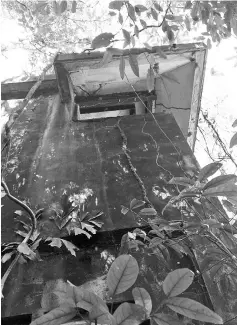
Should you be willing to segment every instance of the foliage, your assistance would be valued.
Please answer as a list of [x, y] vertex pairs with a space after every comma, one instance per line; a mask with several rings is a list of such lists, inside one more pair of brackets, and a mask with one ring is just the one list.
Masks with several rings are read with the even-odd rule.
[[[15, 46], [30, 50], [31, 63], [34, 66], [39, 56], [46, 62], [49, 55], [57, 51], [66, 52], [79, 52], [91, 43], [91, 50], [111, 46], [122, 39], [124, 48], [144, 45], [148, 50], [152, 49], [152, 44], [171, 44], [179, 42], [180, 35], [196, 29], [200, 25], [205, 26], [205, 30], [196, 37], [196, 41], [204, 41], [210, 49], [212, 42], [219, 42], [233, 34], [237, 35], [237, 5], [235, 1], [207, 1], [203, 2], [195, 1], [179, 2], [153, 1], [151, 5], [134, 4], [130, 1], [110, 1], [108, 8], [94, 0], [89, 1], [85, 3], [81, 1], [37, 1], [25, 0], [21, 1], [2, 1], [4, 14], [17, 21], [24, 31], [24, 35]], [[108, 29], [108, 23], [117, 24], [117, 33], [104, 32]], [[136, 76], [138, 72], [134, 56], [131, 60]], [[91, 40], [91, 36], [98, 34], [98, 26], [103, 32]], [[162, 51], [157, 51], [164, 58]], [[90, 31], [88, 34], [88, 22]], [[146, 34], [147, 40], [143, 39]]]
[[[135, 304], [125, 302], [119, 305], [112, 315], [109, 311], [106, 302], [94, 293], [72, 285], [61, 280], [56, 281], [52, 284], [46, 285], [48, 289], [44, 290], [41, 302], [42, 311], [47, 311], [47, 313], [32, 321], [30, 325], [51, 324], [59, 325], [64, 322], [73, 318], [81, 310], [86, 310], [90, 321], [94, 320], [99, 323], [116, 325], [125, 324], [138, 324], [147, 319], [158, 325], [163, 324], [184, 324], [178, 318], [175, 313], [172, 315], [162, 313], [165, 306], [180, 314], [196, 320], [207, 321], [216, 324], [223, 324], [221, 317], [208, 308], [196, 301], [188, 298], [179, 297], [192, 283], [194, 275], [192, 271], [184, 268], [175, 270], [167, 275], [163, 283], [163, 289], [165, 296], [158, 306], [153, 306], [151, 297], [147, 291], [143, 288], [134, 287], [132, 293], [134, 298]], [[112, 299], [118, 294], [124, 292], [134, 285], [139, 272], [138, 264], [133, 256], [122, 254], [112, 264], [108, 273], [106, 283]], [[61, 299], [54, 300], [54, 305], [49, 306], [46, 302], [53, 295]], [[47, 290], [51, 287], [51, 291]], [[134, 272], [134, 265], [136, 270]], [[83, 317], [84, 320], [88, 319]]]

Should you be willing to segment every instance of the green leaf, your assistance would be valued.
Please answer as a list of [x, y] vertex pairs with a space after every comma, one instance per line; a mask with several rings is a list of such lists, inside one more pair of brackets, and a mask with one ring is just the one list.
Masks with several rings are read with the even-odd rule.
[[66, 323], [68, 321], [74, 317], [75, 317], [76, 313], [76, 309], [69, 306], [64, 306], [64, 305], [54, 309], [46, 314], [43, 315], [30, 323], [30, 325], [58, 325]]
[[111, 16], [116, 16], [116, 13], [114, 11], [110, 11], [109, 14]]
[[136, 20], [135, 10], [133, 6], [128, 2], [127, 5], [127, 9], [129, 17], [131, 18], [134, 23]]
[[235, 133], [232, 137], [230, 141], [230, 148], [231, 148], [236, 145], [237, 145], [237, 133]]
[[112, 264], [109, 271], [107, 275], [107, 283], [109, 290], [109, 294], [112, 296], [124, 292], [134, 284], [137, 278], [139, 272], [139, 268], [136, 259], [130, 255], [120, 255]]
[[174, 73], [167, 71], [169, 72], [166, 72], [161, 75], [163, 79], [164, 78], [165, 78], [169, 80], [169, 81], [173, 81], [179, 84], [180, 84], [179, 80], [178, 79], [174, 74]]
[[191, 24], [189, 19], [188, 16], [186, 16], [184, 22], [186, 27], [188, 31], [191, 31]]
[[134, 7], [136, 12], [139, 11], [137, 12], [142, 12], [147, 11], [147, 7], [146, 7], [143, 5], [137, 4], [139, 5], [135, 5], [135, 7]]
[[79, 235], [83, 234], [84, 235], [89, 239], [91, 238], [91, 234], [84, 230], [78, 227], [75, 227], [72, 229], [75, 235]]
[[75, 245], [68, 241], [63, 239], [61, 239], [61, 240], [69, 252], [74, 256], [76, 256], [75, 250], [79, 250], [79, 248], [75, 246]]
[[72, 4], [71, 12], [74, 13], [76, 12], [77, 2], [78, 1], [73, 1]]
[[139, 325], [145, 317], [145, 309], [140, 306], [133, 304], [127, 303], [123, 303], [116, 309], [113, 315], [115, 319], [116, 323], [116, 325]]
[[233, 122], [232, 127], [236, 127], [237, 125], [237, 119]]
[[158, 15], [156, 11], [152, 8], [151, 9], [151, 14], [153, 18], [153, 19], [157, 21], [158, 19]]
[[163, 12], [163, 8], [155, 1], [153, 1], [153, 4], [156, 10], [162, 12]]
[[167, 31], [167, 36], [170, 42], [172, 42], [174, 39], [174, 35], [173, 31], [169, 28]]
[[105, 65], [111, 61], [113, 56], [110, 50], [109, 52], [108, 49], [104, 52], [103, 58], [100, 64], [100, 66], [104, 66]]
[[210, 50], [212, 47], [211, 41], [208, 37], [207, 42], [207, 48]]
[[62, 245], [62, 242], [60, 238], [55, 237], [55, 238], [48, 237], [46, 240], [48, 241], [48, 240], [52, 241], [49, 243], [49, 246], [54, 247], [58, 247], [59, 249]]
[[198, 180], [201, 182], [205, 180], [209, 177], [213, 175], [218, 170], [222, 167], [222, 164], [217, 162], [213, 162], [215, 163], [211, 163], [207, 165], [201, 169], [198, 176]]
[[1, 260], [3, 264], [4, 263], [7, 262], [10, 258], [11, 260], [12, 255], [16, 253], [13, 251], [9, 253], [7, 253], [3, 255]]
[[181, 269], [177, 269], [169, 273], [166, 277], [163, 283], [163, 290], [166, 295], [170, 297], [174, 297], [182, 293], [190, 286], [193, 281], [194, 277], [194, 273], [190, 270], [187, 268], [183, 268]]
[[76, 304], [74, 300], [74, 295], [72, 287], [66, 282], [61, 279], [55, 279], [57, 280], [53, 280], [47, 281], [43, 289], [43, 293], [41, 299], [41, 306], [45, 313], [53, 309], [57, 308], [62, 305], [67, 305], [72, 307], [76, 307]]
[[166, 303], [167, 306], [174, 311], [189, 318], [205, 322], [208, 322], [216, 324], [223, 324], [223, 321], [221, 317], [205, 306], [196, 301], [192, 300], [188, 298], [176, 297], [172, 297], [167, 300]]
[[236, 197], [237, 195], [237, 187], [235, 184], [229, 183], [230, 184], [226, 184], [211, 188], [208, 189], [203, 192], [202, 195], [206, 197], [224, 196], [229, 197]]
[[130, 207], [131, 211], [133, 209], [135, 209], [139, 207], [144, 206], [145, 202], [141, 200], [137, 200], [135, 197], [130, 203]]
[[151, 50], [152, 50], [152, 46], [151, 46], [146, 42], [143, 43], [146, 48], [146, 49]]
[[186, 177], [173, 177], [168, 183], [168, 184], [172, 184], [186, 186], [191, 186], [195, 184], [195, 181]]
[[135, 55], [129, 54], [129, 63], [134, 74], [138, 77], [139, 77], [139, 67], [137, 59], [137, 56]]
[[165, 53], [158, 47], [156, 49], [156, 53], [162, 58], [167, 59], [167, 57]]
[[119, 11], [118, 20], [121, 25], [123, 24], [123, 17], [121, 13]]
[[237, 176], [233, 174], [228, 174], [230, 175], [221, 175], [214, 178], [209, 181], [203, 188], [203, 190], [204, 190], [221, 185], [231, 182], [236, 182], [237, 180]]
[[63, 13], [67, 8], [67, 1], [61, 1], [60, 6], [60, 12]]
[[130, 210], [126, 207], [122, 205], [121, 208], [122, 206], [121, 213], [124, 215], [126, 215], [129, 211]]
[[122, 32], [125, 40], [124, 43], [123, 48], [124, 48], [129, 45], [131, 41], [131, 37], [129, 32], [127, 30], [123, 29], [122, 28]]
[[179, 321], [181, 320], [178, 320], [177, 316], [170, 315], [161, 313], [156, 313], [158, 314], [154, 314], [151, 318], [153, 324], [153, 320], [157, 325], [181, 325], [184, 324]]
[[147, 26], [146, 22], [144, 20], [140, 19], [140, 22], [143, 28], [146, 28]]
[[149, 216], [147, 215], [151, 216], [150, 215], [154, 216], [157, 215], [157, 211], [153, 208], [146, 208], [142, 209], [139, 213], [140, 215], [144, 215]]
[[36, 259], [36, 255], [29, 247], [26, 243], [22, 242], [17, 248], [17, 250], [21, 253], [25, 255], [32, 260]]
[[152, 308], [152, 301], [150, 296], [148, 292], [143, 288], [135, 287], [132, 291], [132, 293], [134, 300], [136, 304], [141, 306], [145, 309], [146, 313], [146, 318], [149, 318]]
[[108, 309], [101, 305], [95, 305], [97, 306], [93, 306], [93, 307], [89, 314], [89, 320], [92, 321], [96, 319], [98, 324], [109, 324], [116, 325], [115, 318], [109, 313]]
[[232, 203], [227, 200], [223, 200], [222, 202], [225, 207], [228, 211], [233, 213], [236, 214], [237, 212], [237, 207], [235, 207]]
[[124, 1], [111, 1], [109, 4], [109, 9], [118, 10], [119, 12], [124, 4]]
[[184, 8], [186, 10], [191, 8], [192, 6], [192, 2], [191, 1], [187, 1]]
[[94, 50], [95, 49], [103, 47], [108, 47], [106, 46], [110, 45], [112, 38], [113, 40], [114, 34], [110, 33], [103, 33], [99, 35], [94, 38], [91, 44], [91, 46]]
[[134, 34], [135, 34], [138, 39], [139, 37], [139, 29], [136, 24], [134, 27]]
[[83, 308], [84, 309], [90, 312], [92, 311], [94, 307], [98, 306], [102, 306], [103, 308], [104, 309], [108, 311], [108, 308], [105, 301], [104, 301], [98, 296], [92, 292], [88, 291], [89, 290], [82, 289], [79, 287], [74, 287], [74, 295], [77, 307]]
[[147, 88], [149, 92], [153, 91], [155, 87], [155, 77], [154, 73], [153, 68], [150, 67], [148, 70], [147, 75], [146, 81], [147, 83]]
[[128, 254], [129, 250], [129, 237], [127, 233], [123, 235], [121, 239], [119, 254], [118, 255]]

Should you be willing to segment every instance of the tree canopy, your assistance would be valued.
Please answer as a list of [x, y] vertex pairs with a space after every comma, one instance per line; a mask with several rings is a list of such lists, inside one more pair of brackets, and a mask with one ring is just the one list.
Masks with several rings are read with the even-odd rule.
[[[233, 1], [149, 1], [131, 1], [102, 1], [90, 0], [85, 2], [81, 1], [45, 1], [18, 0], [14, 1], [2, 1], [3, 16], [13, 19], [23, 28], [22, 38], [10, 47], [22, 48], [29, 50], [32, 67], [36, 66], [38, 61], [46, 63], [51, 55], [58, 51], [65, 53], [78, 52], [85, 50], [92, 51], [99, 48], [114, 47], [119, 48], [146, 47], [150, 49], [153, 45], [174, 44], [181, 43], [185, 41], [202, 41], [210, 48], [213, 42], [218, 43], [232, 35], [237, 35], [237, 3]], [[2, 44], [2, 49], [6, 56], [10, 45]]]

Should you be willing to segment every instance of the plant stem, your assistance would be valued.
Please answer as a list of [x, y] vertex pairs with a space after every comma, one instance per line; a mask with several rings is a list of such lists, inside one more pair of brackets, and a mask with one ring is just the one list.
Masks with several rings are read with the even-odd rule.
[[[1, 185], [9, 198], [11, 200], [22, 207], [29, 215], [30, 216], [32, 225], [31, 224], [31, 229], [28, 234], [24, 239], [21, 244], [23, 243], [27, 244], [27, 243], [30, 239], [36, 228], [37, 222], [34, 212], [24, 203], [11, 194], [8, 187], [6, 183], [2, 179], [1, 184]], [[2, 278], [1, 282], [1, 286], [2, 290], [3, 290], [5, 283], [10, 273], [22, 254], [23, 253], [18, 252], [14, 259], [10, 265]]]

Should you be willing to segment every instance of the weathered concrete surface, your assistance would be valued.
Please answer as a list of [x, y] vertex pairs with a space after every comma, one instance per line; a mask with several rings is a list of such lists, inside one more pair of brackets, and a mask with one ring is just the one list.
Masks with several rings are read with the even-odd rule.
[[[40, 303], [43, 287], [46, 281], [60, 279], [68, 280], [72, 283], [83, 288], [94, 292], [104, 299], [110, 301], [107, 290], [106, 281], [106, 275], [110, 266], [118, 253], [118, 245], [113, 246], [109, 246], [105, 248], [100, 247], [84, 249], [77, 253], [76, 258], [68, 254], [57, 254], [42, 256], [43, 261], [39, 262], [31, 262], [22, 265], [18, 264], [6, 285], [5, 294], [2, 307], [3, 311], [3, 317], [15, 316], [16, 315], [30, 314], [40, 308]], [[164, 296], [162, 289], [162, 283], [167, 274], [167, 270], [158, 258], [139, 252], [133, 254], [139, 264], [140, 272], [136, 282], [129, 290], [116, 296], [114, 301], [118, 302], [123, 301], [133, 300], [131, 291], [135, 287], [143, 287], [150, 293], [153, 303], [153, 308], [155, 308]], [[184, 296], [195, 299], [210, 306], [210, 301], [206, 301], [205, 292], [201, 283], [197, 277], [195, 277], [195, 282], [187, 291]], [[179, 259], [174, 252], [172, 256], [173, 267], [178, 268], [177, 262], [181, 263], [182, 267], [186, 267], [193, 269], [193, 265], [188, 258]]]
[[[116, 118], [99, 121], [79, 122], [71, 122], [71, 107], [59, 103], [58, 96], [45, 99], [41, 98], [35, 100], [31, 107], [22, 115], [15, 128], [10, 153], [6, 179], [11, 192], [19, 198], [26, 200], [34, 210], [43, 207], [60, 207], [61, 196], [66, 191], [69, 195], [90, 194], [90, 210], [98, 209], [104, 212], [102, 219], [104, 226], [102, 230], [133, 227], [143, 223], [132, 215], [121, 215], [121, 205], [128, 206], [132, 198], [143, 199], [142, 192], [138, 182], [131, 171], [127, 160], [122, 150], [123, 141], [120, 132], [116, 125]], [[149, 114], [142, 116], [131, 116], [121, 119], [120, 124], [128, 140], [128, 146], [132, 162], [144, 184], [147, 190], [148, 196], [158, 210], [160, 212], [174, 190], [173, 186], [165, 184], [173, 175], [180, 176], [185, 171], [193, 175], [196, 169], [194, 158], [173, 117], [168, 114], [160, 113], [156, 115], [156, 123]], [[2, 242], [9, 242], [15, 240], [12, 228], [14, 224], [14, 211], [20, 209], [6, 198], [3, 198], [2, 221]], [[167, 212], [167, 218], [181, 219], [178, 210], [173, 210], [172, 215]], [[51, 236], [59, 236], [57, 227], [51, 222]], [[60, 235], [66, 235], [65, 231]]]
[[[76, 123], [71, 121], [72, 111], [70, 105], [61, 105], [57, 96], [46, 98], [38, 98], [33, 102], [31, 107], [23, 113], [15, 127], [6, 176], [6, 181], [12, 193], [21, 199], [25, 199], [34, 210], [40, 207], [61, 207], [61, 196], [65, 192], [70, 195], [91, 194], [89, 210], [98, 209], [104, 211], [104, 215], [101, 219], [104, 223], [101, 233], [145, 225], [142, 220], [131, 214], [124, 216], [121, 212], [121, 205], [128, 206], [132, 198], [143, 199], [140, 186], [131, 171], [127, 160], [122, 150], [123, 141], [116, 124], [116, 118], [99, 121], [81, 122]], [[172, 115], [161, 113], [155, 114], [156, 122], [150, 115], [140, 116], [130, 116], [121, 119], [120, 125], [128, 139], [128, 147], [131, 160], [146, 188], [149, 197], [156, 209], [160, 212], [175, 189], [166, 182], [173, 176], [183, 176], [184, 172], [193, 175], [197, 172], [196, 162], [190, 149]], [[95, 287], [106, 272], [108, 265], [103, 256], [116, 257], [116, 252], [113, 247], [100, 247], [97, 252], [84, 250], [79, 252], [76, 258], [62, 253], [58, 255], [48, 253], [43, 256], [43, 262], [18, 265], [12, 274], [6, 287], [3, 311], [5, 316], [30, 313], [38, 306], [43, 284], [48, 279], [61, 277], [79, 285], [97, 279]], [[14, 211], [20, 208], [12, 203], [6, 197], [2, 199], [2, 242], [9, 242], [17, 240], [13, 230], [19, 227], [14, 221]], [[154, 284], [156, 275], [160, 282], [164, 274], [156, 260], [141, 260], [143, 256], [137, 256], [141, 270], [146, 269], [146, 275], [142, 274], [136, 285], [145, 287]], [[215, 306], [222, 308], [223, 315], [232, 315], [236, 306], [235, 297], [225, 307], [216, 286], [211, 284], [211, 279], [208, 275], [207, 282]], [[68, 233], [64, 230], [60, 233], [53, 221], [49, 220], [42, 231], [45, 236], [64, 236]], [[167, 210], [164, 216], [168, 220], [182, 219], [178, 209]], [[205, 250], [207, 242], [198, 242], [195, 238], [194, 243], [199, 250]], [[194, 216], [190, 214], [183, 214], [184, 220], [193, 220]], [[91, 261], [81, 261], [86, 257]], [[198, 262], [203, 260], [200, 254]], [[201, 214], [200, 206], [196, 204]]]

